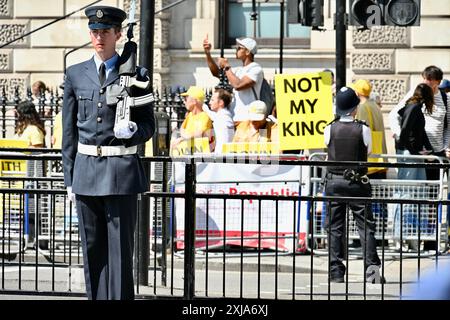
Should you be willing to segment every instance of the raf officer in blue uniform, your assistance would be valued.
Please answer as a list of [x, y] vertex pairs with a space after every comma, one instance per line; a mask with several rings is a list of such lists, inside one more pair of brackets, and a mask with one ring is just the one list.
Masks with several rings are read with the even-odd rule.
[[[352, 88], [344, 87], [336, 93], [336, 113], [339, 117], [324, 129], [324, 135], [329, 161], [356, 161], [367, 162], [368, 155], [371, 151], [371, 130], [363, 121], [354, 120], [360, 100]], [[370, 205], [366, 206], [364, 203], [350, 202], [349, 206], [353, 212], [365, 257], [366, 281], [372, 283], [378, 283], [386, 281], [380, 274], [380, 268], [381, 262], [376, 250], [375, 223]], [[325, 189], [326, 196], [359, 197], [371, 197], [371, 187], [367, 173], [367, 167], [354, 167], [330, 166], [327, 171]], [[346, 204], [343, 202], [333, 201], [329, 204], [331, 208], [330, 216], [327, 216], [327, 229], [330, 234], [330, 282], [344, 282], [346, 268], [343, 263], [344, 255]]]
[[[137, 145], [144, 143], [152, 137], [155, 129], [155, 122], [152, 103], [131, 109], [130, 120], [118, 127], [114, 127], [115, 119], [116, 105], [108, 105], [106, 98], [107, 87], [119, 83], [118, 66], [120, 58], [116, 50], [116, 42], [121, 38], [121, 25], [127, 14], [118, 8], [103, 6], [94, 6], [86, 9], [85, 13], [89, 20], [90, 37], [95, 53], [93, 57], [87, 61], [74, 65], [67, 69], [64, 89], [62, 153], [63, 157], [64, 177], [70, 199], [76, 202], [83, 253], [86, 289], [89, 299], [134, 299], [134, 290], [132, 262], [137, 209], [137, 195], [148, 190], [148, 182], [137, 152]], [[147, 90], [132, 87], [129, 94], [135, 97], [149, 94]], [[148, 80], [146, 69], [137, 67], [137, 80], [144, 81]]]

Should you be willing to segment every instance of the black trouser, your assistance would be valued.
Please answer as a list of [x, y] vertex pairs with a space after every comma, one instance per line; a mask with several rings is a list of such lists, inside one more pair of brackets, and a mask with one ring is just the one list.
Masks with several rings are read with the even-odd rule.
[[[330, 202], [330, 211], [327, 210], [326, 229], [330, 236], [330, 273], [332, 277], [339, 277], [345, 275], [345, 267], [342, 261], [345, 261], [344, 252], [344, 246], [346, 242], [345, 226], [346, 210], [346, 203], [342, 202]], [[376, 250], [375, 229], [375, 224], [370, 204], [366, 205], [362, 203], [350, 202], [349, 206], [354, 215], [365, 259], [365, 266], [375, 265], [379, 266], [381, 263]], [[335, 175], [327, 174], [327, 179], [325, 189], [326, 196], [364, 197], [371, 197], [371, 188], [370, 184], [354, 183], [344, 179], [339, 175]], [[331, 210], [331, 217], [327, 216]]]
[[130, 300], [134, 299], [133, 264], [134, 232], [136, 223], [137, 195], [125, 195], [103, 196], [96, 197], [76, 195], [76, 204], [79, 221], [79, 230], [81, 237], [83, 253], [86, 290], [89, 300]]

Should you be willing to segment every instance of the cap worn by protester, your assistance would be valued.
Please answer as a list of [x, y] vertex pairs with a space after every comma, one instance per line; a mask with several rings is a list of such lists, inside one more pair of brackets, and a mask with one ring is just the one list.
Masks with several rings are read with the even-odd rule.
[[446, 79], [444, 79], [439, 86], [440, 89], [450, 89], [450, 81]]
[[251, 52], [254, 56], [257, 52], [257, 45], [256, 41], [250, 38], [244, 38], [242, 39], [236, 39], [236, 43], [250, 51], [250, 54]]
[[181, 96], [189, 96], [196, 99], [202, 103], [204, 102], [205, 98], [205, 94], [204, 90], [200, 88], [195, 86], [191, 86], [187, 91], [181, 94]]
[[89, 19], [88, 26], [91, 30], [100, 29], [109, 29], [115, 27], [121, 27], [122, 23], [126, 18], [126, 13], [122, 10], [114, 7], [108, 6], [92, 6], [85, 9], [85, 14]]
[[372, 90], [372, 86], [369, 81], [368, 81], [364, 79], [359, 79], [350, 86], [356, 93], [366, 97], [369, 97]]
[[351, 113], [356, 109], [360, 102], [360, 100], [356, 94], [354, 90], [348, 87], [343, 87], [337, 92], [336, 97], [336, 114], [340, 116], [343, 116]]
[[251, 102], [246, 116], [246, 120], [255, 121], [261, 121], [265, 119], [266, 118], [267, 108], [266, 103], [265, 105], [264, 101], [258, 100], [254, 100], [256, 101]]

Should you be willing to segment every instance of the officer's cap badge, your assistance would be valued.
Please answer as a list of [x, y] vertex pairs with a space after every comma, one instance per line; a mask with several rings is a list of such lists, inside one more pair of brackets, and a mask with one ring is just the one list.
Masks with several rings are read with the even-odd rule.
[[104, 15], [103, 11], [100, 9], [99, 8], [96, 12], [96, 17], [98, 18], [102, 18]]

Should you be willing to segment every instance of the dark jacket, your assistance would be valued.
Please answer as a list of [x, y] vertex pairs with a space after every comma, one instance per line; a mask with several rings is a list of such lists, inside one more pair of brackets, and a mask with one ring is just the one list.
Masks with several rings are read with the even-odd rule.
[[408, 104], [397, 112], [401, 118], [400, 122], [401, 128], [400, 136], [398, 141], [396, 141], [396, 148], [399, 150], [408, 150], [412, 155], [416, 155], [424, 149], [429, 150], [433, 150], [425, 131], [425, 119], [422, 110], [422, 103]]
[[[112, 70], [102, 87], [100, 86], [94, 58], [73, 66], [67, 69], [65, 81], [63, 111], [63, 129], [62, 150], [65, 186], [71, 186], [74, 194], [97, 196], [135, 194], [148, 190], [148, 179], [145, 175], [141, 162], [137, 154], [124, 156], [104, 157], [88, 156], [77, 152], [77, 146], [78, 142], [88, 145], [105, 146], [123, 145], [127, 147], [143, 144], [152, 137], [155, 130], [155, 122], [152, 104], [140, 107], [130, 108], [130, 120], [137, 124], [138, 130], [130, 139], [116, 139], [113, 130], [115, 119], [116, 105], [108, 106], [106, 102], [106, 87], [114, 83], [119, 83], [119, 79], [117, 67]], [[141, 96], [150, 92], [140, 89], [132, 93], [132, 96]], [[138, 68], [140, 75], [139, 80], [143, 80], [147, 73], [146, 69]]]
[[[360, 161], [367, 162], [367, 147], [364, 142], [363, 133], [363, 126], [367, 126], [364, 122], [356, 120], [351, 122], [336, 121], [330, 124], [330, 141], [327, 148], [328, 158], [329, 161]], [[363, 167], [349, 167], [329, 166], [328, 171], [335, 174], [343, 174], [346, 169], [352, 169], [362, 174], [367, 174], [367, 168]]]

